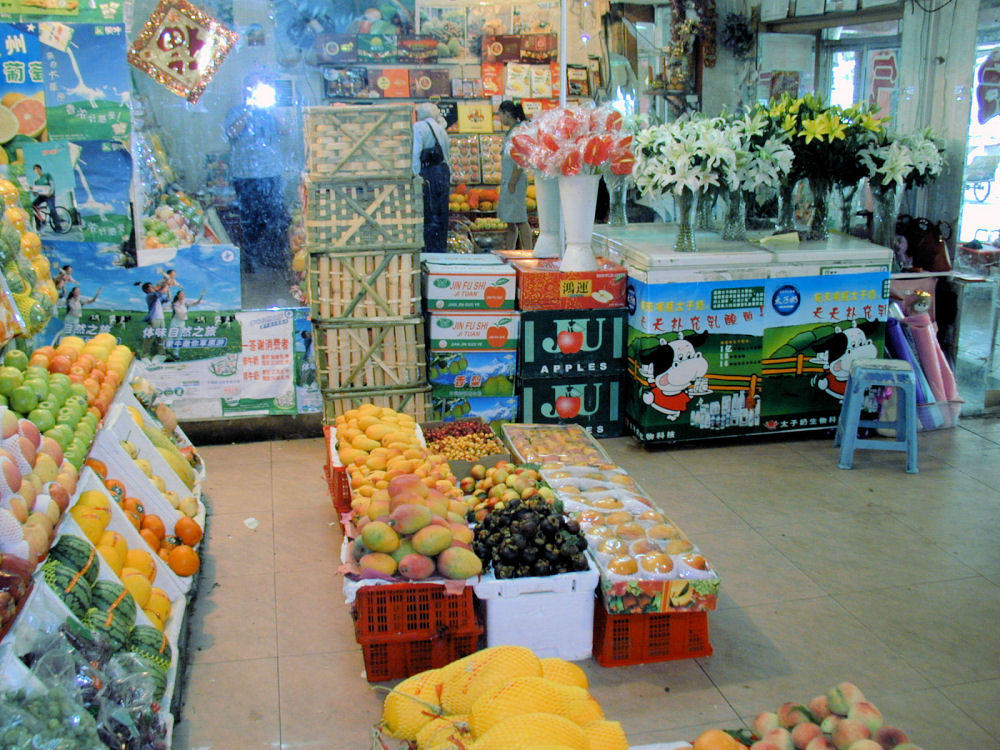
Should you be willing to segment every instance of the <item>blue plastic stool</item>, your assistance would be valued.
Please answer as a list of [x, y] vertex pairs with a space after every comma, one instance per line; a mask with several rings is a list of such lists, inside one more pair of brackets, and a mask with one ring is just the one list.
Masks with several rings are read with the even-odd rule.
[[[852, 365], [836, 431], [835, 446], [840, 446], [839, 467], [843, 469], [852, 469], [855, 448], [882, 450], [906, 451], [906, 473], [917, 473], [917, 433], [916, 380], [910, 364], [904, 360], [888, 359], [855, 360]], [[897, 419], [893, 422], [860, 419], [866, 388], [874, 386], [892, 386], [897, 392]], [[895, 440], [879, 440], [859, 438], [856, 433], [860, 427], [896, 430]]]

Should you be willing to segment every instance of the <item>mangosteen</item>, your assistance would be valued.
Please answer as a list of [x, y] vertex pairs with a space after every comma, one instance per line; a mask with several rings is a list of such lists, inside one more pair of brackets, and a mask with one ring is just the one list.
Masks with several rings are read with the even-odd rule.
[[571, 558], [571, 562], [575, 570], [586, 570], [589, 566], [586, 556], [582, 552], [576, 554]]
[[534, 563], [533, 570], [534, 575], [539, 576], [547, 576], [552, 574], [552, 566], [548, 561], [543, 559], [544, 560], [539, 560]]
[[539, 554], [539, 548], [537, 547], [527, 546], [521, 552], [521, 560], [525, 563], [531, 564], [535, 562]]
[[580, 534], [580, 528], [579, 523], [575, 520], [570, 520], [565, 523], [565, 529], [573, 534]]

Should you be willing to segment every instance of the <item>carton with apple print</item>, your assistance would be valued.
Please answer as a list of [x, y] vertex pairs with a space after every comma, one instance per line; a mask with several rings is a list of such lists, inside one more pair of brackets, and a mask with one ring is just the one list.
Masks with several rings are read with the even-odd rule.
[[519, 379], [521, 406], [519, 421], [528, 423], [551, 424], [578, 424], [598, 438], [620, 436], [623, 430], [622, 383], [620, 373], [603, 377]]
[[423, 294], [428, 311], [445, 310], [491, 310], [514, 309], [516, 296], [516, 273], [510, 266], [503, 264], [488, 265], [480, 264], [460, 265], [428, 262], [423, 264]]
[[604, 310], [541, 311], [524, 311], [521, 318], [521, 335], [518, 352], [518, 375], [524, 379], [558, 376], [578, 377], [585, 376], [605, 376], [625, 371], [625, 352], [627, 311], [623, 308]]

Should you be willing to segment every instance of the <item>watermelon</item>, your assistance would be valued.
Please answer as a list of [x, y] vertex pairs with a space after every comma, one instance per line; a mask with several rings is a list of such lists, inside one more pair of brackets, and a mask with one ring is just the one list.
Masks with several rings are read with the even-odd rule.
[[125, 617], [113, 611], [107, 613], [91, 606], [81, 619], [84, 625], [88, 627], [93, 634], [102, 636], [107, 639], [112, 651], [120, 651], [126, 643], [131, 629]]
[[81, 573], [92, 587], [97, 581], [99, 566], [96, 550], [85, 540], [71, 534], [63, 534], [50, 549], [48, 559], [59, 561], [77, 573]]
[[165, 635], [155, 627], [140, 625], [136, 625], [129, 636], [128, 647], [129, 651], [152, 660], [165, 670], [169, 669], [172, 659], [172, 651], [169, 641]]
[[82, 618], [90, 606], [91, 600], [91, 592], [90, 587], [83, 575], [57, 560], [49, 560], [42, 566], [43, 576], [45, 581], [66, 605], [75, 616]]
[[136, 614], [136, 603], [133, 597], [120, 583], [110, 581], [100, 580], [92, 587], [91, 606], [105, 612], [113, 612], [124, 617], [129, 626], [134, 625]]
[[148, 669], [144, 672], [152, 679], [154, 687], [154, 699], [157, 701], [162, 700], [166, 690], [167, 682], [167, 673], [157, 661], [143, 654], [135, 654], [136, 658]]

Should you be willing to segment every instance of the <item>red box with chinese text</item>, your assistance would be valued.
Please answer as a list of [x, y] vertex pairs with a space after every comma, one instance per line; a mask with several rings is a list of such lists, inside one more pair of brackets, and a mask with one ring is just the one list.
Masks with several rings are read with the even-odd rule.
[[604, 309], [624, 307], [627, 281], [627, 272], [623, 266], [598, 258], [598, 270], [561, 273], [558, 259], [520, 259], [511, 261], [517, 272], [518, 296], [518, 308], [523, 310], [566, 309]]

